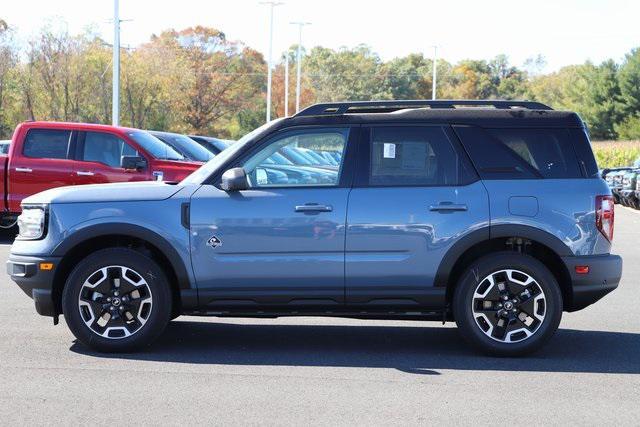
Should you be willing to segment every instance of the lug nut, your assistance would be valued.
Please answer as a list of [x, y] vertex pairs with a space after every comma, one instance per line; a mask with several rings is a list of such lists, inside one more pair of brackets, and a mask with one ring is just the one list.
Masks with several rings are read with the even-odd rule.
[[108, 302], [111, 302], [112, 299], [109, 297], [107, 299]]
[[117, 291], [116, 291], [114, 292], [114, 296], [117, 296], [115, 297], [119, 296], [119, 292]]

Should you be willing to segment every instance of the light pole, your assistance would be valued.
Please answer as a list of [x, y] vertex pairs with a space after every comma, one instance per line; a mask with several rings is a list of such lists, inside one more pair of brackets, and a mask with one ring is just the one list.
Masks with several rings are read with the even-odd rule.
[[311, 22], [291, 22], [292, 25], [298, 25], [299, 33], [299, 37], [297, 49], [297, 71], [296, 94], [296, 114], [300, 109], [300, 102], [301, 80], [301, 55], [302, 35], [302, 31], [303, 27], [307, 25], [311, 25]]
[[113, 67], [112, 86], [112, 123], [115, 127], [119, 125], [119, 90], [120, 68], [120, 29], [119, 6], [119, 0], [114, 0], [114, 18], [113, 16], [114, 30], [113, 55], [112, 60]]
[[433, 55], [432, 70], [433, 75], [432, 76], [432, 100], [436, 100], [436, 96], [437, 82], [436, 84], [437, 76], [437, 50], [438, 46], [434, 45], [433, 47], [434, 51]]
[[273, 33], [273, 15], [274, 7], [284, 4], [282, 2], [268, 1], [260, 2], [260, 4], [269, 5], [270, 7], [270, 22], [269, 39], [268, 62], [268, 70], [267, 93], [267, 103], [266, 120], [268, 123], [271, 119], [271, 96], [272, 74], [272, 55]]
[[284, 84], [285, 88], [284, 99], [284, 116], [288, 118], [288, 113], [289, 91], [289, 52], [288, 49], [285, 53], [285, 69]]

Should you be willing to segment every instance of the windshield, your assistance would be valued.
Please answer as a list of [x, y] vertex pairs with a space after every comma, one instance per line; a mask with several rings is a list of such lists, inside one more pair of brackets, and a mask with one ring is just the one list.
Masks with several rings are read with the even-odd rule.
[[261, 126], [253, 130], [231, 145], [204, 165], [185, 178], [181, 183], [186, 185], [193, 184], [201, 184], [212, 174], [223, 165], [247, 144], [260, 134], [284, 119], [276, 119]]
[[176, 151], [168, 145], [145, 131], [133, 131], [126, 134], [139, 145], [148, 153], [155, 158], [163, 160], [185, 160], [184, 156]]
[[213, 158], [213, 154], [193, 140], [185, 136], [176, 134], [160, 134], [155, 136], [157, 137], [165, 142], [189, 159], [202, 162], [206, 162]]

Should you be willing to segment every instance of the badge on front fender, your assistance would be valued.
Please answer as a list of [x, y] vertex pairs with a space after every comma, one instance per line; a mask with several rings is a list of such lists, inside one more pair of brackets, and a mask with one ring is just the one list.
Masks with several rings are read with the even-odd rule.
[[207, 245], [213, 248], [215, 248], [221, 246], [222, 246], [222, 241], [215, 236], [213, 236], [207, 241]]

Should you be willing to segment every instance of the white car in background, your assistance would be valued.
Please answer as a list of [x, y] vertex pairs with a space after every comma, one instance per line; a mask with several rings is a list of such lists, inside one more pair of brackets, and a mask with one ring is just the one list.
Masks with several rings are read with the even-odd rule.
[[12, 140], [0, 140], [0, 154], [8, 154], [9, 149], [11, 141]]

